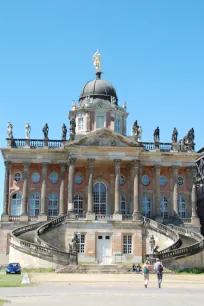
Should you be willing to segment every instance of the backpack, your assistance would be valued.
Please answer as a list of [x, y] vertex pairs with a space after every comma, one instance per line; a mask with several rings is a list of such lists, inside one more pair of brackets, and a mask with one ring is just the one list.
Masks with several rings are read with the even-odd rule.
[[158, 272], [162, 272], [163, 271], [163, 267], [160, 263], [157, 268]]
[[146, 274], [150, 273], [149, 272], [149, 269], [145, 266], [143, 269], [143, 273]]

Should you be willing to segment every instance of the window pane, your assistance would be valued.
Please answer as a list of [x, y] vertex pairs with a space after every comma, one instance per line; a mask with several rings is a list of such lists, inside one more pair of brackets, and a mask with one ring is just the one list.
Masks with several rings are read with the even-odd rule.
[[103, 128], [104, 126], [104, 116], [97, 116], [96, 119], [96, 128]]

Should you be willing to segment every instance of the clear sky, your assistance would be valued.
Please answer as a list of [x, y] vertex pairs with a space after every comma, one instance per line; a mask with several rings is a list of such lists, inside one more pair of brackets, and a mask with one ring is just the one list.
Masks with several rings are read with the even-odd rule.
[[[126, 99], [129, 113], [127, 124], [128, 135], [132, 124], [137, 118], [139, 124], [143, 126], [143, 141], [153, 141], [153, 132], [156, 127], [160, 126], [160, 138], [162, 142], [171, 142], [172, 127], [177, 126], [180, 140], [192, 126], [195, 130], [196, 150], [204, 145], [203, 132], [204, 92], [204, 0], [191, 0], [129, 0], [125, 1], [117, 0], [89, 1], [50, 0], [0, 1], [0, 147], [6, 147], [6, 130], [8, 121], [12, 122], [14, 129], [14, 138], [25, 138], [24, 126], [26, 122], [30, 122], [32, 130], [31, 138], [43, 138], [42, 128], [46, 121], [50, 126], [49, 139], [60, 139], [62, 122], [68, 124], [68, 113], [73, 99], [77, 100], [84, 84], [95, 77], [91, 58], [97, 49], [100, 50], [103, 69], [104, 73], [103, 78], [111, 82], [116, 88], [120, 105]], [[0, 156], [0, 207], [3, 202], [3, 192], [4, 170], [3, 160]]]

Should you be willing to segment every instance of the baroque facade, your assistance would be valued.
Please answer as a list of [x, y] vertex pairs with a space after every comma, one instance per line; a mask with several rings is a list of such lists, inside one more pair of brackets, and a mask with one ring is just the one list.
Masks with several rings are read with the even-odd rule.
[[[154, 142], [143, 142], [142, 137], [142, 127], [135, 121], [132, 127], [132, 135], [128, 136], [126, 132], [127, 106], [125, 102], [120, 106], [115, 88], [108, 82], [101, 78], [101, 72], [97, 71], [95, 80], [88, 82], [84, 87], [77, 103], [73, 100], [69, 116], [70, 124], [69, 128], [70, 137], [67, 141], [67, 127], [63, 123], [61, 140], [50, 140], [48, 123], [43, 128], [43, 139], [37, 140], [30, 137], [31, 129], [29, 123], [25, 126], [26, 138], [22, 139], [13, 138], [13, 126], [9, 122], [8, 129], [7, 147], [1, 149], [5, 166], [4, 196], [2, 220], [2, 224], [15, 222], [19, 224], [50, 220], [60, 216], [67, 215], [67, 220], [75, 220], [69, 231], [64, 225], [63, 235], [59, 237], [56, 230], [56, 245], [60, 248], [68, 251], [70, 238], [75, 231], [80, 233], [80, 257], [82, 261], [104, 262], [108, 263], [115, 262], [116, 256], [121, 256], [123, 261], [134, 261], [141, 262], [147, 249], [142, 216], [167, 224], [175, 224], [199, 231], [200, 226], [196, 205], [196, 186], [193, 178], [196, 172], [196, 161], [201, 155], [194, 151], [194, 129], [189, 130], [188, 134], [180, 141], [177, 140], [178, 133], [175, 127], [172, 136], [172, 142], [164, 143], [160, 141], [159, 126], [154, 130]], [[159, 238], [157, 242], [161, 248], [169, 244]]]

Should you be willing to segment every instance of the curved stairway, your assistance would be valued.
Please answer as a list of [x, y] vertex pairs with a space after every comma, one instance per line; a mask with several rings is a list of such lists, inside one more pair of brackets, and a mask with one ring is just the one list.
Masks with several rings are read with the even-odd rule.
[[[75, 266], [77, 263], [77, 255], [73, 252], [71, 253], [60, 251], [52, 245], [44, 241], [40, 236], [44, 233], [53, 229], [61, 224], [66, 220], [67, 216], [61, 216], [44, 223], [37, 223], [23, 226], [12, 231], [10, 235], [10, 246], [19, 251], [60, 265], [66, 266], [70, 264]], [[204, 247], [204, 237], [200, 234], [193, 232], [181, 227], [171, 225], [170, 227], [150, 219], [143, 217], [143, 222], [145, 227], [160, 233], [172, 239], [173, 243], [166, 248], [158, 252], [157, 255], [163, 262], [192, 255], [201, 252]], [[182, 237], [185, 237], [185, 243], [182, 242]], [[147, 258], [151, 254], [146, 254]]]

